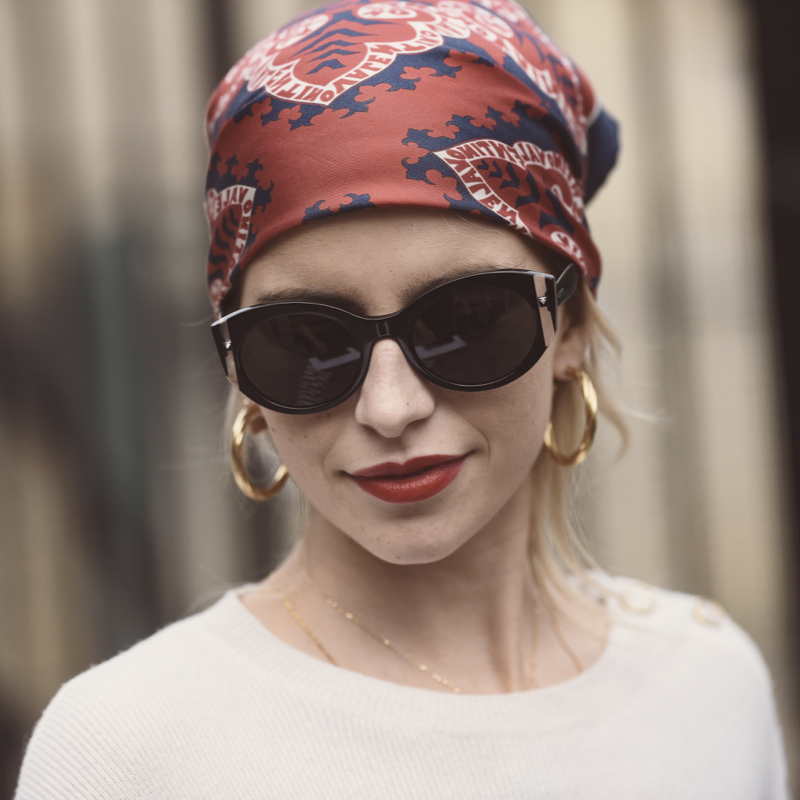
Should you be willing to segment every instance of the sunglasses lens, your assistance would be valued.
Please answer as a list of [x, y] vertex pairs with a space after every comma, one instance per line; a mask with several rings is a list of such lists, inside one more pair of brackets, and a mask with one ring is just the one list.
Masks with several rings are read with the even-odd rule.
[[362, 355], [351, 332], [338, 320], [325, 316], [309, 313], [294, 313], [271, 318], [251, 328], [242, 343], [240, 354], [241, 368], [249, 381], [263, 396], [280, 405], [295, 409], [311, 408], [331, 401], [347, 393], [356, 381], [361, 371]]
[[515, 371], [529, 354], [536, 341], [539, 328], [535, 311], [522, 296], [511, 290], [494, 287], [479, 286], [458, 290], [433, 302], [419, 315], [412, 332], [413, 345], [418, 358], [434, 376], [464, 386], [478, 386], [499, 380]]

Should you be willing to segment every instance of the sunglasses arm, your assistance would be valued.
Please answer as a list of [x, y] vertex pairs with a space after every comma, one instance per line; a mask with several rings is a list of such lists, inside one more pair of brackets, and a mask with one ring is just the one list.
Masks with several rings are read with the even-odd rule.
[[223, 318], [212, 323], [211, 329], [217, 351], [227, 376], [233, 383], [238, 385], [235, 363], [232, 350], [230, 336], [228, 331], [226, 319]]
[[549, 274], [535, 273], [533, 277], [539, 304], [539, 314], [545, 345], [549, 346], [558, 329], [558, 307], [573, 294], [578, 283], [579, 275], [574, 263], [570, 262], [557, 278]]
[[574, 262], [570, 262], [557, 278], [555, 283], [556, 289], [556, 304], [559, 306], [571, 297], [575, 291], [577, 287], [580, 275], [577, 267]]

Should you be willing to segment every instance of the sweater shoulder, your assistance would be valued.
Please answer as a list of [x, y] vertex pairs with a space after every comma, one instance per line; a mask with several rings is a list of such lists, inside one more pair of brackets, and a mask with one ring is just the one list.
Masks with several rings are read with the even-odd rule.
[[206, 617], [213, 608], [168, 625], [124, 651], [74, 677], [62, 686], [51, 702], [54, 708], [72, 698], [103, 700], [105, 708], [116, 701], [124, 703], [135, 694], [140, 700], [169, 691], [176, 685], [206, 670], [213, 670], [221, 654], [221, 643], [207, 630]]
[[734, 621], [721, 604], [710, 598], [655, 587], [630, 579], [612, 578], [606, 580], [610, 620], [631, 633], [631, 641], [636, 641], [643, 652], [655, 661], [654, 667], [670, 669], [671, 674], [679, 675], [684, 672], [697, 683], [723, 683], [743, 691], [745, 687], [760, 696], [765, 706], [771, 704], [772, 678], [760, 649], [748, 633]]
[[197, 704], [197, 697], [219, 685], [220, 675], [230, 675], [232, 653], [228, 652], [223, 642], [208, 629], [207, 618], [214, 608], [167, 626], [129, 649], [82, 673], [65, 683], [50, 702], [36, 726], [26, 751], [16, 795], [16, 799], [115, 797], [111, 788], [123, 785], [122, 777], [146, 774], [146, 765], [156, 763], [164, 741], [174, 738], [174, 729]]

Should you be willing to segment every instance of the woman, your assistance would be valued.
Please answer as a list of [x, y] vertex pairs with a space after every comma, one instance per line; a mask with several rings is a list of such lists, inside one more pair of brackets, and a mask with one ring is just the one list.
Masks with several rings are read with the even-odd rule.
[[[601, 265], [582, 210], [615, 162], [617, 133], [579, 69], [509, 0], [374, 3], [342, 0], [304, 16], [255, 47], [226, 77], [208, 107], [210, 160], [207, 205], [212, 237], [208, 268], [216, 343], [233, 390], [233, 453], [237, 482], [251, 497], [271, 497], [290, 474], [310, 504], [304, 537], [286, 561], [262, 583], [231, 592], [208, 611], [172, 626], [64, 686], [35, 731], [21, 775], [19, 798], [126, 797], [399, 797], [786, 798], [785, 765], [768, 675], [753, 642], [714, 604], [590, 572], [567, 521], [567, 479], [591, 447], [597, 413], [595, 354], [611, 336], [592, 299]], [[266, 429], [282, 464], [268, 486], [259, 485], [245, 443]]]

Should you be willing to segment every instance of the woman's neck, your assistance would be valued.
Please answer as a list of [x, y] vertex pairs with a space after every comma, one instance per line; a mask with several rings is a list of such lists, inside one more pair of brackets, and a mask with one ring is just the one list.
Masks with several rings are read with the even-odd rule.
[[[529, 506], [524, 495], [514, 498], [490, 523], [449, 556], [424, 564], [391, 564], [373, 555], [313, 511], [303, 540], [276, 572], [272, 583], [265, 582], [244, 598], [248, 608], [284, 641], [322, 659], [327, 657], [286, 609], [285, 599], [338, 665], [382, 679], [426, 688], [447, 690], [448, 684], [470, 693], [495, 693], [522, 690], [568, 679], [597, 659], [605, 644], [605, 617], [550, 591], [551, 604], [542, 602], [544, 587], [536, 587], [528, 555]], [[413, 664], [424, 664], [448, 681], [437, 683]], [[394, 646], [386, 646], [365, 631], [365, 627]], [[361, 626], [341, 612], [353, 614]], [[409, 657], [400, 658], [397, 648]]]

